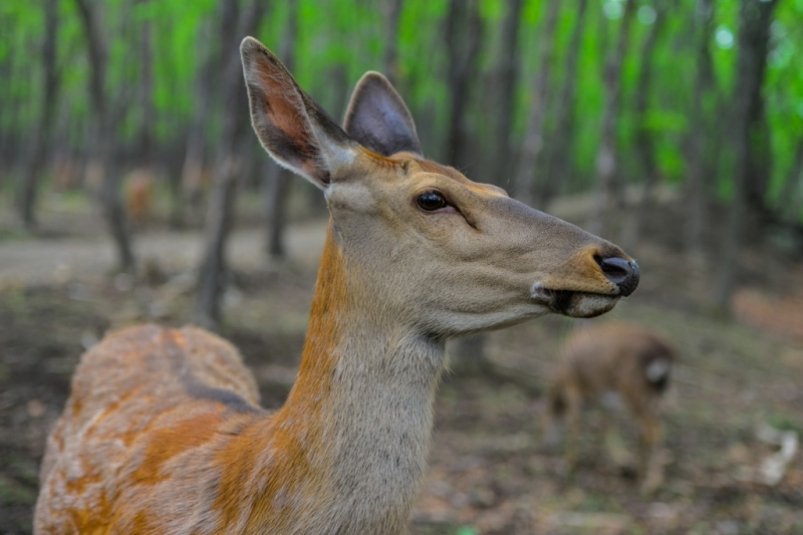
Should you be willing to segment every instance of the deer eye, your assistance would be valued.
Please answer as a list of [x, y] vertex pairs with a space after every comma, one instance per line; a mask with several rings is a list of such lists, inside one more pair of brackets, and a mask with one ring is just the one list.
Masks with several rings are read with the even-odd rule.
[[435, 211], [449, 206], [448, 203], [442, 194], [436, 191], [428, 191], [421, 194], [416, 198], [416, 202], [419, 208], [425, 211]]

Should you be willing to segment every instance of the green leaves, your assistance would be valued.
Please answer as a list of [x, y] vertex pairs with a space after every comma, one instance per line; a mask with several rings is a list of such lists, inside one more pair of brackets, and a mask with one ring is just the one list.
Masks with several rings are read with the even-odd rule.
[[[143, 121], [137, 94], [142, 69], [141, 34], [146, 24], [152, 27], [152, 97], [156, 112], [151, 127], [158, 143], [180, 146], [195, 114], [205, 113], [206, 134], [213, 140], [222, 121], [217, 109], [199, 110], [195, 94], [207, 56], [237, 53], [221, 47], [218, 16], [220, 0], [110, 0], [102, 4], [102, 29], [108, 48], [109, 64], [105, 82], [114, 106], [122, 109], [117, 142], [128, 146]], [[661, 170], [671, 179], [683, 181], [683, 137], [691, 128], [712, 128], [710, 136], [723, 135], [723, 106], [730, 102], [734, 70], [738, 56], [739, 0], [714, 1], [713, 35], [709, 45], [713, 74], [711, 90], [704, 96], [703, 117], [690, 117], [695, 77], [698, 70], [699, 1], [687, 0], [666, 11], [666, 25], [650, 59], [655, 74], [642, 124], [636, 124], [633, 107], [643, 46], [657, 13], [653, 1], [642, 1], [624, 61], [621, 115], [617, 137], [623, 160], [633, 159], [637, 126], [653, 134]], [[296, 75], [301, 83], [325, 102], [333, 102], [345, 89], [334, 90], [332, 73], [339, 69], [349, 86], [367, 69], [383, 70], [387, 41], [385, 4], [351, 0], [299, 0], [299, 28], [296, 44]], [[445, 83], [447, 54], [443, 38], [449, 0], [403, 0], [398, 27], [397, 66], [398, 85], [416, 115], [421, 116], [422, 138], [437, 146], [447, 131], [450, 99]], [[791, 168], [797, 140], [803, 137], [803, 69], [798, 68], [803, 50], [803, 0], [786, 0], [777, 6], [764, 88], [774, 163], [771, 190], [779, 191]], [[0, 69], [4, 82], [0, 90], [3, 112], [0, 127], [6, 135], [28, 135], [38, 117], [43, 80], [39, 56], [44, 33], [42, 6], [36, 2], [0, 2]], [[483, 24], [479, 71], [469, 108], [471, 126], [494, 120], [493, 93], [500, 62], [511, 61], [520, 69], [509, 157], [517, 158], [542, 45], [540, 37], [547, 2], [525, 0], [521, 23], [521, 57], [499, 58], [502, 24], [508, 4], [502, 0], [481, 0], [479, 6]], [[621, 1], [588, 2], [588, 14], [580, 42], [574, 128], [568, 154], [576, 177], [592, 177], [603, 101], [603, 66], [620, 20]], [[59, 1], [58, 63], [62, 77], [62, 110], [57, 128], [73, 130], [85, 124], [92, 105], [87, 96], [88, 69], [83, 31], [72, 0]], [[545, 151], [555, 136], [555, 111], [565, 85], [565, 60], [577, 19], [574, 2], [562, 7], [553, 43], [555, 62], [549, 83], [552, 94], [545, 106]], [[259, 37], [276, 50], [281, 44], [289, 12], [287, 2], [271, 1]], [[473, 146], [490, 147], [493, 128], [472, 128], [468, 140]], [[82, 145], [84, 136], [67, 136], [71, 143]], [[578, 178], [572, 189], [585, 186], [589, 179]], [[250, 0], [231, 0], [244, 6]]]

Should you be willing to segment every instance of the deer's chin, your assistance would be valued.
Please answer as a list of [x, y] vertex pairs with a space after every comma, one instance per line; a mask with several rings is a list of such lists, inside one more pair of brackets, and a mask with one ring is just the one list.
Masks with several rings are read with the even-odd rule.
[[547, 307], [553, 312], [571, 317], [584, 318], [594, 317], [610, 311], [618, 301], [621, 295], [610, 295], [594, 293], [563, 290], [552, 290], [537, 284], [532, 287], [531, 295], [532, 299], [542, 305]]
[[591, 318], [605, 313], [611, 310], [619, 300], [619, 296], [611, 296], [599, 294], [576, 292], [566, 292], [560, 291], [558, 297], [550, 308], [555, 312], [571, 317], [584, 318]]

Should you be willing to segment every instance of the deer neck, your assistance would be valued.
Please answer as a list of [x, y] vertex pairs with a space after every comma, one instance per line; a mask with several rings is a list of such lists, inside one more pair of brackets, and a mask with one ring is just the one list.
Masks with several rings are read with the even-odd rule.
[[[443, 365], [444, 352], [443, 343], [417, 332], [412, 325], [383, 307], [381, 296], [367, 296], [333, 236], [330, 226], [319, 272], [306, 340], [298, 377], [285, 405], [276, 416], [276, 425], [295, 437], [292, 442], [301, 445], [311, 486], [308, 490], [312, 501], [322, 500], [330, 505], [329, 519], [347, 532], [390, 533], [403, 530], [425, 465], [431, 431], [434, 395]], [[327, 507], [315, 502], [314, 507]]]

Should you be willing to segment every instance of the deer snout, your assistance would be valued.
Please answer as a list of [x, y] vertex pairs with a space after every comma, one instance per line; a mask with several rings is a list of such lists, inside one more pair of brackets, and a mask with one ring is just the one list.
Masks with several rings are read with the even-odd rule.
[[631, 259], [627, 259], [620, 256], [607, 256], [595, 255], [595, 259], [601, 270], [608, 280], [617, 286], [622, 296], [628, 296], [637, 288], [640, 277], [640, 272], [639, 267], [636, 261]]

